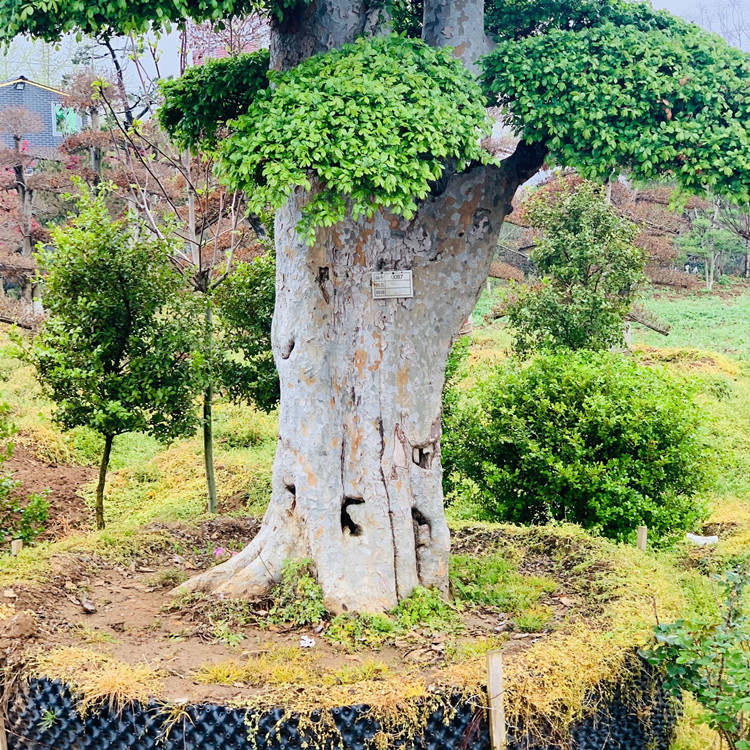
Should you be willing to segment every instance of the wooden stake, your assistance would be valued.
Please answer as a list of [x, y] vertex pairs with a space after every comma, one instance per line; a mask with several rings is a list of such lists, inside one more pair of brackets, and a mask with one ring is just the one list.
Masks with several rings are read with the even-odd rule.
[[11, 542], [11, 553], [15, 556], [19, 554], [23, 547], [23, 539], [16, 539]]
[[9, 700], [10, 686], [8, 682], [8, 674], [7, 668], [0, 673], [0, 750], [8, 750], [8, 746], [6, 726], [6, 719]]
[[489, 719], [491, 746], [492, 750], [505, 750], [507, 745], [507, 733], [505, 720], [504, 703], [503, 668], [502, 652], [497, 650], [487, 652], [487, 670], [488, 676], [487, 681], [489, 704]]
[[638, 526], [637, 531], [637, 548], [640, 550], [645, 552], [647, 548], [647, 544], [648, 530], [646, 526]]

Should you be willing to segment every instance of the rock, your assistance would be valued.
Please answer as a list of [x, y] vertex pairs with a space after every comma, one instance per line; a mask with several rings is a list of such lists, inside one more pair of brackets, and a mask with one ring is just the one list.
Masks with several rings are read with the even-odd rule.
[[97, 612], [96, 606], [88, 599], [81, 597], [80, 604], [85, 614], [93, 614]]
[[13, 589], [7, 589], [3, 591], [3, 596], [6, 598], [12, 599], [16, 599], [17, 595]]
[[3, 622], [0, 628], [0, 639], [5, 640], [11, 640], [24, 639], [33, 637], [37, 634], [38, 629], [35, 617], [31, 614], [26, 612], [22, 612]]
[[423, 647], [413, 649], [405, 654], [404, 654], [402, 658], [408, 661], [415, 662], [429, 661], [435, 657], [435, 654], [431, 648]]
[[557, 599], [563, 606], [568, 607], [572, 607], [573, 603], [571, 599], [566, 596], [561, 596]]
[[300, 648], [311, 648], [315, 647], [316, 643], [315, 639], [308, 636], [303, 635], [300, 640], [299, 644]]
[[173, 559], [175, 563], [179, 564], [188, 569], [195, 570], [199, 568], [190, 561], [182, 556], [178, 554], [176, 554]]

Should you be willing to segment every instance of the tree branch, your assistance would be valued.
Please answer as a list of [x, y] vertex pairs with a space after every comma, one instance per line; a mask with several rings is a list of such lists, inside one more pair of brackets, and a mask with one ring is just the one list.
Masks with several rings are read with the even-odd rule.
[[529, 144], [522, 140], [518, 144], [513, 154], [501, 161], [500, 167], [510, 187], [512, 186], [514, 191], [541, 170], [549, 150], [545, 144], [538, 142]]

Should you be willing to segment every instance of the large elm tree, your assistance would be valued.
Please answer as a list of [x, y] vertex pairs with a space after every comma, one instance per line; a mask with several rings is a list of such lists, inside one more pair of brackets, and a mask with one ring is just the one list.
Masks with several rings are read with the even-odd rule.
[[[271, 51], [214, 66], [210, 79], [193, 70], [166, 87], [162, 121], [180, 145], [212, 151], [225, 184], [246, 191], [252, 211], [274, 211], [277, 278], [272, 342], [281, 389], [280, 430], [271, 501], [259, 535], [241, 554], [187, 583], [186, 587], [242, 596], [265, 592], [289, 558], [312, 558], [330, 610], [379, 610], [392, 607], [420, 584], [447, 591], [449, 542], [441, 489], [440, 416], [444, 368], [451, 344], [472, 309], [489, 271], [499, 232], [516, 190], [548, 161], [573, 167], [589, 178], [606, 178], [625, 170], [638, 179], [668, 173], [684, 191], [719, 193], [746, 203], [750, 192], [750, 59], [717, 37], [645, 4], [606, 0], [426, 0], [421, 3], [365, 0], [0, 0], [6, 38], [22, 32], [51, 40], [70, 30], [101, 34], [143, 30], [150, 24], [223, 18], [260, 9], [272, 17]], [[521, 140], [511, 155], [499, 161], [478, 146], [490, 127], [485, 112], [486, 100], [500, 106]], [[412, 272], [414, 295], [383, 299], [373, 296], [374, 272]], [[391, 9], [405, 35], [389, 33]], [[407, 17], [421, 4], [422, 18]]]

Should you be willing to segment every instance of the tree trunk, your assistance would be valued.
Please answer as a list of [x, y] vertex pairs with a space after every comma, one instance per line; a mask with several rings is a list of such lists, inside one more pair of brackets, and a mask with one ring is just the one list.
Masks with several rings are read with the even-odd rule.
[[[213, 454], [212, 409], [213, 401], [213, 387], [210, 380], [204, 392], [203, 413], [203, 427], [204, 461], [207, 485], [208, 505], [208, 513], [217, 513], [217, 496]], [[213, 318], [210, 303], [206, 309], [206, 326], [209, 351], [213, 349]]]
[[101, 458], [98, 482], [96, 490], [95, 513], [97, 529], [105, 529], [104, 506], [104, 492], [106, 480], [106, 475], [109, 463], [113, 441], [113, 435], [106, 435], [104, 450]]
[[105, 38], [102, 42], [109, 52], [114, 67], [116, 72], [116, 84], [122, 103], [125, 120], [128, 129], [132, 128], [134, 121], [132, 110], [129, 103], [124, 78], [124, 72], [109, 38]]
[[32, 312], [35, 317], [42, 317], [44, 314], [44, 310], [42, 294], [42, 284], [33, 282], [31, 290]]
[[28, 187], [26, 179], [26, 165], [22, 157], [22, 140], [20, 136], [14, 135], [14, 145], [17, 156], [18, 162], [14, 167], [15, 186], [19, 201], [19, 211], [21, 218], [20, 230], [22, 237], [22, 255], [27, 257], [31, 256], [33, 251], [32, 232], [33, 213], [32, 200], [32, 194]]
[[708, 255], [704, 264], [706, 287], [707, 291], [712, 291], [715, 277], [716, 259], [716, 253], [712, 250]]
[[20, 299], [23, 304], [33, 308], [33, 286], [31, 277], [23, 277], [19, 279], [21, 288], [20, 293]]
[[450, 46], [454, 48], [454, 52], [474, 74], [479, 74], [479, 69], [475, 62], [482, 56], [490, 52], [494, 43], [484, 33], [484, 3], [476, 0], [425, 0], [423, 14], [423, 40], [434, 47]]
[[371, 28], [373, 20], [378, 18], [381, 8], [373, 7], [371, 12], [368, 8], [368, 0], [318, 0], [312, 4], [301, 0], [285, 12], [284, 20], [280, 22], [274, 21], [270, 48], [271, 68], [277, 70], [288, 70], [314, 54], [339, 48], [345, 44], [352, 42]]
[[204, 391], [203, 416], [203, 432], [204, 454], [204, 462], [206, 474], [208, 505], [208, 512], [213, 514], [217, 512], [217, 495], [213, 455], [212, 413], [213, 391], [212, 385], [210, 383]]
[[[94, 180], [96, 184], [100, 184], [102, 177], [102, 149], [98, 146], [93, 146], [89, 149], [92, 169], [95, 176]], [[94, 107], [90, 108], [91, 124], [91, 129], [93, 133], [99, 133], [101, 130], [101, 124], [99, 111]]]
[[[211, 590], [226, 596], [263, 595], [279, 577], [285, 560], [311, 558], [329, 611], [382, 611], [393, 607], [420, 585], [448, 592], [449, 533], [444, 515], [440, 456], [441, 396], [446, 361], [452, 342], [472, 310], [489, 271], [503, 221], [517, 187], [541, 168], [546, 150], [521, 144], [501, 167], [477, 167], [458, 175], [447, 173], [440, 183], [443, 191], [423, 201], [411, 222], [381, 211], [371, 219], [349, 220], [318, 232], [316, 244], [309, 249], [295, 230], [310, 194], [299, 189], [275, 217], [277, 271], [276, 298], [272, 341], [281, 387], [279, 438], [274, 466], [271, 500], [258, 536], [242, 553], [181, 585], [180, 591]], [[270, 65], [277, 70], [291, 67], [312, 54], [342, 46], [373, 26], [364, 0], [321, 0], [315, 3], [298, 3], [274, 29]], [[473, 33], [484, 36], [476, 9], [482, 0], [461, 0], [468, 19], [439, 30], [437, 20], [423, 36], [432, 45], [455, 43]], [[381, 271], [412, 271], [414, 296], [374, 300], [371, 274]], [[453, 5], [442, 0], [425, 0], [425, 16], [450, 20]], [[464, 63], [472, 64], [480, 42], [464, 45]]]
[[[231, 596], [261, 595], [279, 577], [285, 559], [312, 558], [330, 610], [376, 611], [391, 608], [420, 585], [447, 591], [449, 536], [443, 508], [440, 455], [441, 397], [445, 364], [452, 342], [473, 308], [489, 270], [502, 222], [515, 189], [500, 168], [479, 168], [452, 178], [444, 194], [425, 203], [411, 223], [385, 213], [320, 232], [317, 244], [308, 249], [296, 231], [301, 206], [309, 197], [301, 191], [276, 215], [277, 288], [272, 345], [281, 383], [280, 435], [274, 467], [272, 499], [259, 535], [241, 554], [187, 583], [186, 590], [212, 590]], [[412, 270], [414, 298], [373, 299], [372, 272], [387, 270]]]

